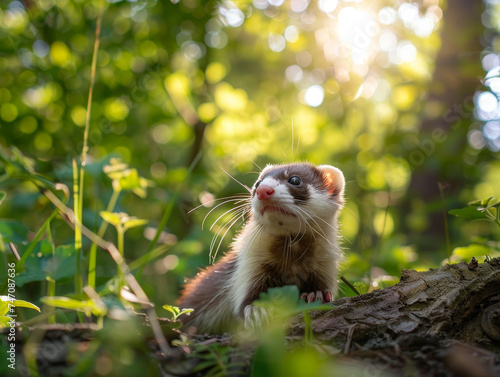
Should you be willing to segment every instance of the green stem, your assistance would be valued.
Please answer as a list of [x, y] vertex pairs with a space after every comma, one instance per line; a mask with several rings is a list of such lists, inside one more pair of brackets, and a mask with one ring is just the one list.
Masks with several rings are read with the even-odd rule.
[[[81, 156], [80, 185], [80, 197], [78, 201], [75, 196], [75, 201], [78, 205], [75, 204], [75, 216], [77, 216], [77, 205], [81, 215], [83, 208], [84, 173], [84, 171], [86, 164], [86, 158], [89, 147], [88, 146], [88, 139], [90, 124], [90, 120], [92, 104], [93, 90], [96, 75], [97, 57], [99, 48], [102, 17], [105, 3], [104, 0], [100, 0], [98, 13], [96, 22], [95, 37], [92, 60], [91, 67], [91, 72], [89, 89], [85, 125], [82, 152]], [[89, 279], [92, 274], [92, 287], [95, 288], [95, 274], [96, 252], [94, 248], [94, 254], [92, 260], [89, 261], [92, 270], [92, 272], [89, 271]], [[78, 286], [77, 292], [81, 293], [82, 287]], [[81, 267], [77, 267], [77, 273], [79, 269], [81, 277]], [[78, 263], [80, 263], [80, 258], [78, 258]]]
[[[48, 276], [46, 277], [47, 283], [47, 297], [51, 297], [55, 296], [56, 290], [56, 284], [55, 280]], [[45, 312], [49, 315], [48, 319], [48, 323], [51, 324], [55, 323], [55, 309], [53, 306], [45, 305]]]
[[[117, 236], [118, 238], [117, 243], [117, 247], [120, 254], [123, 259], [124, 255], [124, 231], [123, 227], [120, 225], [118, 226], [117, 227]], [[118, 292], [120, 292], [121, 288], [125, 285], [125, 280], [124, 273], [120, 267], [119, 265], [118, 267], [119, 283], [119, 288]]]
[[16, 271], [20, 271], [23, 267], [25, 262], [27, 259], [31, 254], [39, 240], [53, 219], [53, 218], [57, 215], [58, 211], [57, 207], [54, 211], [44, 223], [40, 229], [37, 233], [27, 249], [23, 254], [19, 261], [17, 262], [16, 267]]
[[143, 255], [130, 263], [129, 266], [130, 270], [132, 271], [141, 267], [158, 257], [160, 256], [167, 251], [170, 247], [170, 245], [166, 245], [164, 244], [157, 247], [150, 252], [150, 253]]
[[[76, 265], [76, 271], [74, 280], [75, 284], [75, 291], [79, 296], [83, 291], [82, 272], [81, 268], [82, 248], [82, 235], [80, 226], [82, 218], [81, 214], [80, 197], [80, 189], [78, 183], [78, 169], [75, 158], [73, 160], [73, 178], [74, 202], [75, 226], [75, 243]], [[83, 166], [81, 169], [83, 173]]]
[[[46, 277], [47, 283], [47, 296], [51, 297], [55, 296], [56, 288], [55, 281], [52, 277], [48, 276]], [[48, 224], [46, 233], [47, 239], [51, 245], [52, 251], [52, 257], [55, 258], [55, 245], [52, 233], [50, 224]], [[55, 308], [50, 306], [48, 308], [46, 305], [46, 311], [49, 314], [48, 321], [49, 324], [55, 323]]]
[[[97, 250], [97, 245], [93, 242], [89, 254], [89, 264], [88, 281], [88, 285], [94, 289], [96, 288], [96, 272]], [[120, 194], [121, 190], [114, 190], [106, 209], [107, 212], [112, 212], [116, 204]], [[97, 233], [99, 237], [103, 237], [107, 229], [108, 224], [106, 221], [102, 221]]]

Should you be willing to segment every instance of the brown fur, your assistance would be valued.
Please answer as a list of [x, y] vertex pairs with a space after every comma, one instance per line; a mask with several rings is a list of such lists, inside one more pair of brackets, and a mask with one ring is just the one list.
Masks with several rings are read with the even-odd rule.
[[234, 272], [236, 265], [237, 258], [235, 253], [228, 253], [216, 263], [199, 272], [194, 278], [189, 280], [183, 290], [181, 298], [178, 301], [178, 306], [182, 308], [193, 308], [197, 309], [188, 316], [183, 317], [183, 323], [188, 325], [192, 322], [196, 322], [199, 316], [203, 314], [206, 309], [210, 304], [212, 298], [214, 298], [215, 293], [220, 292], [227, 281]]
[[[314, 211], [319, 212], [331, 209], [332, 216], [325, 228], [331, 238], [325, 239], [325, 233], [320, 232], [315, 234], [311, 225], [288, 233], [280, 233], [278, 228], [284, 224], [280, 221], [275, 222], [278, 226], [259, 234], [255, 220], [250, 215], [247, 223], [233, 245], [233, 249], [215, 264], [198, 273], [196, 277], [188, 282], [178, 303], [179, 307], [196, 309], [191, 316], [183, 318], [187, 326], [193, 325], [204, 331], [215, 333], [230, 330], [233, 324], [246, 316], [246, 307], [259, 298], [260, 294], [271, 288], [289, 285], [296, 285], [301, 293], [335, 290], [336, 284], [337, 262], [342, 256], [336, 240], [336, 212], [343, 202], [343, 177], [332, 174], [326, 175], [317, 167], [307, 162], [269, 167], [264, 170], [252, 190], [252, 199], [255, 203], [255, 192], [261, 181], [268, 177], [284, 183], [296, 206], [309, 211], [310, 200], [314, 199], [316, 204]], [[297, 175], [302, 181], [297, 185], [288, 183], [289, 178]], [[325, 202], [325, 207], [318, 206], [318, 191]], [[319, 227], [327, 220], [313, 220], [312, 225]], [[300, 234], [292, 234], [297, 231], [306, 231]], [[333, 182], [337, 177], [340, 182]], [[273, 234], [275, 228], [278, 232]]]

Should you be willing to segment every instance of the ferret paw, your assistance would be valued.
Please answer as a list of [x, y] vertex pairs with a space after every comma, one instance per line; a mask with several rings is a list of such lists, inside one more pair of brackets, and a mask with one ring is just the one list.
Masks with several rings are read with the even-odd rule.
[[265, 325], [269, 325], [269, 319], [271, 314], [269, 309], [260, 306], [248, 305], [244, 309], [244, 326], [246, 330], [252, 330], [261, 328]]
[[331, 291], [325, 290], [327, 291], [319, 291], [308, 293], [302, 293], [301, 298], [302, 299], [303, 299], [308, 303], [314, 302], [315, 301], [319, 301], [322, 303], [331, 303], [333, 300], [333, 295]]

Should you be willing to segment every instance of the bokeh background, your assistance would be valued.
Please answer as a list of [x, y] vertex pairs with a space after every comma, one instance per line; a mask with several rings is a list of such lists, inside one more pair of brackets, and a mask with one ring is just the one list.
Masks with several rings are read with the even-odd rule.
[[[224, 216], [209, 230], [214, 221], [233, 207], [230, 202], [215, 209], [201, 226], [205, 216], [215, 205], [210, 201], [246, 191], [228, 175], [251, 187], [261, 167], [269, 163], [304, 161], [337, 165], [346, 175], [346, 206], [340, 218], [346, 256], [342, 274], [365, 290], [397, 281], [402, 268], [428, 269], [449, 260], [469, 259], [466, 247], [474, 243], [476, 257], [498, 252], [500, 233], [495, 223], [467, 220], [447, 215], [448, 210], [463, 207], [470, 201], [491, 196], [500, 197], [500, 109], [499, 5], [497, 1], [381, 0], [253, 0], [215, 1], [187, 0], [155, 1], [105, 1], [89, 130], [89, 150], [84, 193], [84, 224], [95, 231], [102, 220], [98, 213], [106, 208], [112, 194], [112, 181], [102, 169], [117, 157], [146, 180], [146, 194], [123, 190], [114, 209], [148, 220], [148, 225], [126, 232], [125, 255], [129, 262], [143, 256], [167, 206], [173, 208], [160, 240], [170, 248], [146, 265], [140, 283], [157, 304], [174, 303], [184, 277], [195, 275], [197, 268], [209, 263], [209, 250], [214, 234], [223, 234], [230, 214]], [[15, 147], [34, 160], [35, 169], [50, 180], [72, 186], [72, 160], [81, 158], [99, 1], [2, 1], [0, 13], [0, 145], [6, 149]], [[11, 258], [6, 242], [15, 241], [21, 253], [54, 208], [32, 183], [11, 177], [1, 166], [0, 190], [8, 193], [0, 207], [2, 264]], [[102, 286], [117, 270], [105, 252], [98, 252], [98, 284]], [[72, 242], [73, 233], [63, 221], [55, 220], [51, 234], [58, 245]], [[43, 277], [20, 286], [22, 294], [33, 301], [46, 291]], [[237, 221], [222, 240], [219, 256], [226, 249], [243, 220]], [[62, 295], [72, 291], [71, 280], [60, 279], [56, 293]], [[116, 232], [110, 226], [105, 238], [116, 242]], [[89, 242], [84, 242], [84, 267], [88, 261]], [[192, 172], [187, 173], [194, 160], [198, 162]]]

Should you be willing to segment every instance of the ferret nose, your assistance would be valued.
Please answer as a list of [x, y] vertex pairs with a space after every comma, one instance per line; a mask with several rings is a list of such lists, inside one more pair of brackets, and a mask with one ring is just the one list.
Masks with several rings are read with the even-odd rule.
[[265, 185], [260, 185], [256, 190], [256, 194], [258, 199], [261, 200], [265, 200], [270, 199], [273, 195], [275, 191], [271, 186]]

